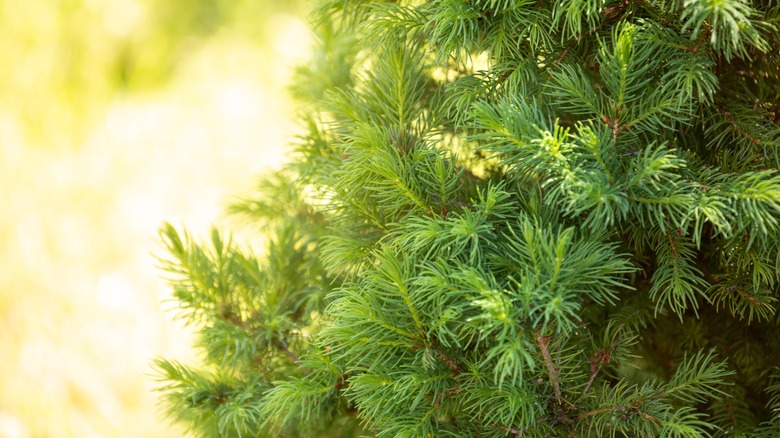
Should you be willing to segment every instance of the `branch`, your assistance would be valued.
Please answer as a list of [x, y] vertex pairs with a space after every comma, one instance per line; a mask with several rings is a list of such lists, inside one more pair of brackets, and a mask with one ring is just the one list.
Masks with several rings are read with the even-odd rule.
[[494, 428], [500, 429], [511, 433], [515, 435], [519, 438], [522, 438], [523, 434], [522, 430], [511, 427], [507, 427], [496, 424], [491, 424], [490, 426]]
[[[219, 314], [221, 318], [237, 326], [246, 331], [250, 332], [252, 329], [246, 321], [245, 321], [239, 316], [228, 306]], [[289, 349], [285, 341], [281, 339], [272, 341], [272, 345], [286, 355], [293, 363], [298, 364], [300, 360], [298, 356]]]
[[[611, 347], [608, 352], [603, 349], [601, 349], [593, 355], [594, 356], [590, 359], [591, 369], [591, 376], [587, 384], [582, 393], [584, 397], [591, 387], [598, 373], [604, 364], [609, 364], [611, 360], [611, 357], [617, 346], [621, 343], [621, 338], [619, 337], [612, 342]], [[636, 311], [630, 315], [629, 318], [639, 312]]]
[[588, 417], [610, 412], [630, 412], [635, 413], [644, 419], [652, 422], [658, 426], [662, 426], [663, 422], [659, 419], [649, 414], [640, 411], [637, 407], [643, 400], [641, 400], [631, 404], [634, 406], [626, 406], [620, 405], [591, 411], [578, 415], [577, 419], [582, 420]]
[[548, 348], [551, 338], [538, 335], [536, 339], [539, 345], [550, 379], [551, 384], [557, 401], [560, 403], [562, 399], [562, 396], [557, 376], [557, 373], [551, 359]]
[[283, 340], [279, 339], [274, 342], [274, 345], [289, 358], [292, 362], [297, 364], [299, 361], [299, 357], [291, 351], [289, 349], [287, 345]]
[[433, 348], [438, 354], [441, 359], [445, 361], [448, 366], [452, 371], [452, 377], [459, 375], [461, 371], [460, 367], [449, 357], [442, 351], [438, 348]]

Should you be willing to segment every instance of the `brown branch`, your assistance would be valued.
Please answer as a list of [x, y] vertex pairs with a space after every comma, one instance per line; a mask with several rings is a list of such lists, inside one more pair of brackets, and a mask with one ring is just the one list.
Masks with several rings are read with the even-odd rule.
[[287, 345], [283, 340], [279, 339], [274, 342], [274, 345], [292, 361], [292, 362], [297, 364], [300, 360], [298, 356], [291, 351], [289, 349]]
[[[615, 142], [619, 133], [627, 128], [629, 126], [623, 126], [619, 125], [619, 122], [617, 117], [613, 120], [606, 116], [602, 118], [602, 122], [612, 129], [612, 138]], [[620, 113], [620, 108], [617, 108], [616, 112]]]
[[495, 428], [509, 432], [517, 436], [517, 437], [521, 437], [523, 436], [523, 432], [522, 430], [511, 427], [507, 427], [496, 424], [491, 424], [490, 426]]
[[590, 389], [595, 380], [596, 377], [602, 366], [601, 362], [600, 361], [597, 367], [592, 364], [591, 367], [591, 375], [585, 387], [582, 392], [582, 395], [585, 396]]
[[678, 258], [680, 257], [677, 251], [676, 246], [672, 239], [671, 235], [667, 233], [667, 238], [674, 258]]
[[620, 344], [622, 338], [618, 337], [612, 343], [608, 352], [602, 349], [595, 353], [590, 360], [591, 368], [591, 376], [585, 388], [581, 394], [585, 396], [593, 384], [598, 373], [604, 364], [609, 364], [616, 347]]
[[[253, 329], [246, 321], [233, 311], [231, 306], [227, 305], [220, 313], [220, 317], [224, 320], [233, 324], [245, 331], [249, 332]], [[281, 339], [278, 339], [271, 342], [271, 344], [288, 357], [294, 364], [299, 364], [300, 359], [296, 354], [291, 351], [285, 341]], [[308, 370], [302, 368], [307, 374]]]
[[751, 143], [756, 144], [761, 144], [761, 140], [753, 136], [749, 133], [739, 127], [732, 114], [728, 111], [722, 111], [722, 112], [727, 120], [732, 126], [735, 131], [740, 135], [748, 139]]
[[452, 371], [452, 375], [455, 376], [460, 374], [461, 370], [459, 366], [441, 350], [437, 348], [434, 349], [441, 359], [445, 361], [445, 362]]
[[547, 368], [553, 390], [557, 401], [560, 403], [562, 399], [562, 396], [557, 376], [557, 373], [553, 364], [548, 348], [551, 338], [538, 335], [536, 339], [542, 354], [543, 359]]
[[556, 63], [560, 63], [566, 55], [571, 48], [576, 44], [576, 42], [579, 42], [580, 38], [576, 39], [575, 43], [573, 43], [567, 46], [558, 58], [556, 62]]
[[[462, 371], [455, 361], [448, 356], [442, 349], [433, 345], [418, 344], [410, 348], [413, 350], [417, 350], [428, 347], [432, 349], [440, 359], [442, 359], [452, 371], [452, 377], [459, 375]], [[435, 345], [439, 343], [434, 341]]]
[[620, 415], [627, 415], [624, 413], [633, 413], [638, 415], [644, 419], [652, 422], [658, 426], [662, 426], [663, 422], [659, 419], [649, 414], [640, 411], [637, 407], [644, 400], [640, 400], [631, 404], [633, 406], [627, 406], [619, 405], [587, 412], [577, 416], [577, 420], [582, 420], [588, 417], [610, 412], [624, 412]]

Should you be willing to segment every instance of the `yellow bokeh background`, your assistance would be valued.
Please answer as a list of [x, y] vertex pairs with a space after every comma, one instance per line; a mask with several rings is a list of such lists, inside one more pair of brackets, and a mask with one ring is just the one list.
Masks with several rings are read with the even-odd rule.
[[0, 438], [55, 437], [182, 437], [185, 431], [164, 421], [149, 364], [156, 355], [186, 361], [194, 359], [190, 330], [174, 320], [170, 293], [155, 266], [156, 231], [164, 220], [204, 234], [213, 222], [229, 229], [231, 222], [220, 215], [228, 197], [250, 189], [257, 175], [282, 162], [285, 145], [295, 132], [294, 107], [284, 91], [293, 66], [306, 58], [310, 37], [305, 23], [306, 1], [233, 0], [0, 0], [0, 239]]

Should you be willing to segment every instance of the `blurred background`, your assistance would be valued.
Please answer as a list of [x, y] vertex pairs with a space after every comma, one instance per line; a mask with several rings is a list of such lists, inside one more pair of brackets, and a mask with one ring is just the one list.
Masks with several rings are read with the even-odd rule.
[[257, 175], [282, 161], [284, 146], [295, 132], [294, 107], [284, 91], [294, 65], [306, 59], [310, 39], [305, 20], [308, 4], [302, 0], [0, 0], [0, 438], [53, 437], [183, 437], [183, 431], [165, 422], [158, 406], [149, 364], [158, 355], [185, 361], [197, 355], [190, 347], [189, 329], [175, 321], [169, 291], [155, 267], [156, 231], [163, 221], [185, 226], [195, 234], [206, 234], [211, 223], [230, 225], [220, 214], [229, 197], [250, 190]]

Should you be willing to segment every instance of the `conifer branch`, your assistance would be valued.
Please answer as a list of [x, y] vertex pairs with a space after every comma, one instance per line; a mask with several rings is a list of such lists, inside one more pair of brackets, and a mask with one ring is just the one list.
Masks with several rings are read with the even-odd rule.
[[230, 210], [264, 233], [266, 244], [257, 257], [214, 230], [203, 244], [167, 225], [160, 232], [168, 256], [160, 258], [184, 317], [200, 331], [198, 346], [205, 351], [203, 370], [161, 360], [157, 367], [170, 416], [203, 437], [446, 436], [707, 436], [716, 433], [770, 438], [777, 435], [780, 386], [768, 370], [778, 367], [780, 279], [780, 131], [777, 114], [780, 31], [778, 5], [740, 0], [629, 1], [573, 0], [550, 2], [443, 0], [402, 1], [318, 0], [314, 59], [295, 73], [295, 94], [306, 101], [304, 130], [290, 165], [259, 183], [259, 194], [241, 197]]
[[563, 403], [562, 395], [558, 378], [558, 374], [550, 355], [548, 347], [550, 342], [550, 338], [537, 334], [536, 340], [541, 352], [544, 363], [547, 368], [551, 386], [552, 386], [556, 403]]

